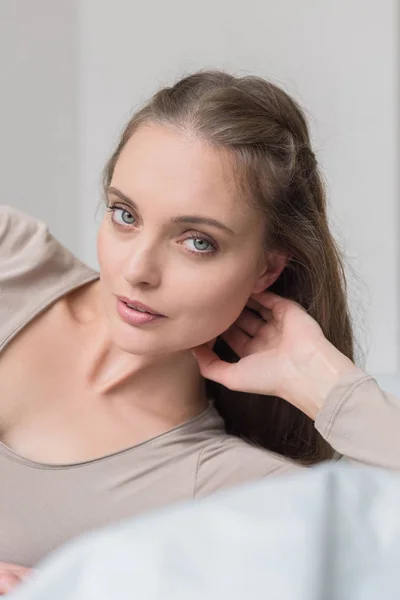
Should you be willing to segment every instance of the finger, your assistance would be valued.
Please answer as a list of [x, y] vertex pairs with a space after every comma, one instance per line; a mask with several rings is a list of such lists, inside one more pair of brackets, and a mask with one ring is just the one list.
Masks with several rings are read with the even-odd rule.
[[266, 291], [258, 294], [252, 294], [250, 298], [251, 298], [258, 302], [263, 306], [268, 309], [272, 310], [274, 316], [279, 320], [285, 315], [287, 310], [295, 307], [303, 312], [308, 313], [307, 309], [298, 302], [294, 300], [284, 297], [278, 295], [272, 292]]
[[18, 585], [21, 581], [20, 577], [15, 573], [11, 572], [7, 572], [3, 571], [5, 572], [0, 573], [0, 594], [6, 594], [12, 591], [16, 585]]
[[241, 358], [247, 354], [246, 348], [249, 343], [253, 338], [246, 332], [234, 323], [231, 327], [221, 334], [222, 339], [224, 339], [236, 354]]
[[201, 374], [206, 378], [217, 382], [228, 387], [227, 383], [229, 380], [229, 375], [231, 370], [234, 365], [225, 361], [223, 361], [211, 350], [207, 346], [203, 345], [191, 349], [198, 363]]
[[234, 324], [239, 327], [250, 336], [255, 337], [258, 333], [261, 327], [265, 325], [265, 320], [261, 318], [258, 314], [256, 315], [252, 310], [244, 309]]
[[258, 315], [266, 322], [271, 320], [274, 316], [273, 312], [272, 310], [265, 307], [260, 303], [254, 299], [250, 298], [247, 303], [247, 306], [257, 312]]
[[263, 306], [275, 312], [277, 310], [283, 309], [287, 307], [292, 301], [289, 299], [269, 291], [265, 291], [255, 294], [253, 294], [250, 296]]

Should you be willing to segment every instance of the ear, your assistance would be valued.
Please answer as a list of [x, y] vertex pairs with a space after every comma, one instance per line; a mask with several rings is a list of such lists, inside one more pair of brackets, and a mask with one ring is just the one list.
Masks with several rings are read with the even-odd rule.
[[270, 252], [264, 262], [264, 266], [254, 285], [253, 292], [251, 293], [259, 293], [265, 290], [275, 282], [289, 262], [289, 258], [288, 254], [280, 252]]

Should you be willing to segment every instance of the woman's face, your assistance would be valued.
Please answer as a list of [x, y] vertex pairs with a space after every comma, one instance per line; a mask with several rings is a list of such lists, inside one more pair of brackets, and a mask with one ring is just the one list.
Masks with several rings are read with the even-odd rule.
[[[114, 207], [106, 212], [98, 237], [98, 254], [101, 276], [100, 281], [101, 291], [114, 343], [125, 351], [140, 355], [161, 354], [184, 350], [210, 341], [228, 328], [240, 314], [251, 293], [265, 289], [279, 273], [271, 274], [261, 260], [263, 244], [263, 227], [259, 216], [238, 199], [227, 154], [196, 139], [186, 137], [172, 128], [150, 125], [141, 125], [126, 144], [117, 162], [108, 193], [108, 204]], [[117, 307], [130, 311], [117, 297], [142, 302], [165, 317], [143, 324], [132, 324], [122, 317]]]

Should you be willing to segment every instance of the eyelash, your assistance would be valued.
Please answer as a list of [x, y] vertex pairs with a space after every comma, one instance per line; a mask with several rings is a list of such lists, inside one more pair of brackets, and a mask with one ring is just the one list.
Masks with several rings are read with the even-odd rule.
[[[212, 255], [218, 251], [216, 244], [209, 238], [203, 234], [197, 233], [193, 233], [188, 235], [186, 239], [198, 239], [203, 240], [210, 244], [213, 249], [204, 252], [200, 251], [195, 251], [187, 249], [191, 254], [200, 255]], [[113, 226], [117, 228], [124, 229], [130, 226], [129, 224], [122, 225], [116, 222], [113, 216], [116, 210], [124, 211], [133, 216], [130, 210], [128, 210], [124, 207], [116, 204], [106, 204], [106, 210], [110, 213], [111, 219]]]

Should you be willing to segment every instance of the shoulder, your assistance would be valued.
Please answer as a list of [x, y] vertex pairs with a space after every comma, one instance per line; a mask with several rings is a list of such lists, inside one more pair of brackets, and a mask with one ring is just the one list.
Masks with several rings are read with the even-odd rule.
[[0, 206], [0, 283], [2, 292], [15, 285], [22, 286], [33, 284], [46, 280], [46, 286], [73, 270], [79, 269], [83, 264], [52, 235], [47, 224], [17, 209], [6, 206]]
[[4, 227], [2, 226], [6, 223], [29, 223], [33, 224], [42, 222], [20, 210], [14, 207], [6, 205], [0, 204], [0, 230], [3, 234]]
[[0, 205], [0, 282], [13, 281], [23, 279], [24, 274], [34, 272], [36, 280], [41, 274], [48, 281], [59, 280], [59, 275], [77, 275], [77, 279], [94, 276], [95, 272], [84, 264], [71, 252], [60, 243], [51, 233], [46, 223], [12, 207]]
[[251, 444], [235, 436], [225, 434], [203, 447], [199, 455], [197, 470], [195, 492], [196, 497], [204, 496], [221, 489], [260, 479], [273, 475], [281, 475], [297, 471], [304, 468], [297, 463], [260, 447]]
[[46, 224], [28, 215], [17, 209], [8, 206], [0, 205], [0, 258], [3, 260], [21, 253], [28, 247], [30, 248], [33, 242], [44, 242], [48, 234], [48, 229]]
[[97, 273], [85, 265], [58, 241], [52, 235], [45, 223], [18, 210], [7, 206], [0, 206], [0, 348], [32, 318], [47, 306], [67, 291], [97, 277]]

